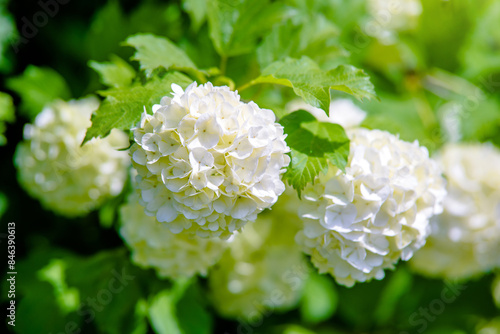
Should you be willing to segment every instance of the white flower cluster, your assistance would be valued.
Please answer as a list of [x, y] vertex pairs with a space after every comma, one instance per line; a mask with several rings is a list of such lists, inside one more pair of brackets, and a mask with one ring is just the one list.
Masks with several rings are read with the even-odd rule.
[[320, 175], [318, 182], [305, 188], [302, 195], [303, 201], [299, 211], [304, 223], [304, 229], [297, 234], [297, 242], [304, 246], [304, 252], [311, 255], [312, 262], [322, 273], [329, 272], [341, 285], [352, 286], [356, 281], [363, 282], [375, 278], [381, 280], [384, 276], [384, 269], [393, 268], [398, 259], [409, 260], [415, 251], [424, 245], [429, 229], [429, 217], [442, 212], [442, 201], [446, 193], [444, 180], [436, 163], [430, 159], [426, 148], [419, 146], [417, 142], [411, 143], [405, 142], [386, 132], [377, 130], [354, 129], [347, 132], [351, 140], [350, 154], [345, 174], [336, 167], [331, 166], [327, 175]]
[[466, 279], [500, 267], [500, 151], [491, 145], [483, 144], [447, 144], [441, 151], [437, 158], [441, 164], [448, 181], [448, 196], [444, 199], [444, 213], [432, 221], [432, 232], [425, 247], [417, 253], [411, 263], [415, 270], [429, 276], [457, 279]]
[[271, 110], [261, 109], [253, 102], [242, 103], [238, 94], [227, 87], [215, 87], [210, 83], [199, 86], [194, 83], [184, 91], [178, 85], [172, 84], [173, 98], [164, 97], [159, 105], [153, 106], [153, 115], [144, 113], [139, 124], [134, 130], [135, 143], [131, 150], [134, 167], [138, 170], [137, 183], [141, 193], [141, 200], [148, 215], [155, 215], [158, 221], [163, 222], [176, 234], [186, 229], [203, 237], [217, 236], [227, 238], [247, 222], [255, 220], [259, 212], [273, 205], [285, 188], [280, 176], [289, 162], [288, 151], [282, 126], [275, 122], [275, 116]]
[[325, 111], [319, 108], [313, 107], [302, 100], [297, 99], [287, 104], [286, 109], [293, 111], [301, 109], [310, 112], [318, 121], [323, 122], [335, 123], [340, 125], [344, 128], [350, 128], [357, 127], [362, 123], [366, 116], [366, 112], [361, 109], [357, 106], [349, 99], [340, 99], [332, 100], [329, 107], [329, 116], [326, 115]]
[[119, 130], [113, 130], [110, 135], [103, 139], [94, 138], [81, 147], [87, 128], [91, 125], [90, 117], [93, 111], [97, 109], [99, 102], [96, 98], [87, 98], [77, 101], [64, 102], [57, 101], [43, 109], [37, 116], [33, 124], [27, 124], [24, 129], [24, 141], [19, 144], [15, 156], [15, 162], [18, 169], [19, 181], [32, 196], [40, 200], [44, 206], [62, 215], [70, 217], [84, 214], [98, 206], [108, 197], [120, 194], [127, 176], [127, 168], [130, 162], [127, 152], [116, 150], [128, 147], [129, 141], [127, 135]]
[[270, 309], [274, 311], [289, 308], [296, 304], [301, 294], [303, 286], [309, 274], [309, 269], [300, 248], [294, 241], [294, 236], [300, 228], [301, 223], [299, 217], [295, 214], [298, 200], [296, 192], [290, 189], [281, 196], [271, 211], [267, 211], [259, 215], [256, 222], [245, 226], [242, 232], [236, 234], [230, 244], [229, 248], [220, 261], [209, 273], [208, 277], [211, 298], [216, 309], [223, 315], [227, 317], [238, 318], [239, 321], [246, 322], [256, 321]]
[[368, 5], [369, 12], [372, 18], [371, 21], [367, 23], [365, 31], [378, 39], [385, 44], [393, 44], [395, 41], [395, 32], [412, 29], [417, 25], [418, 19], [422, 11], [422, 5], [420, 0], [369, 0]]
[[207, 269], [219, 260], [228, 243], [218, 238], [207, 239], [187, 234], [173, 234], [165, 224], [158, 222], [155, 218], [146, 215], [142, 206], [138, 202], [137, 196], [130, 196], [129, 201], [120, 208], [120, 213], [122, 225], [119, 232], [132, 252], [132, 261], [143, 268], [154, 268], [157, 272], [158, 276], [164, 278], [171, 278], [190, 277], [197, 274], [206, 275]]

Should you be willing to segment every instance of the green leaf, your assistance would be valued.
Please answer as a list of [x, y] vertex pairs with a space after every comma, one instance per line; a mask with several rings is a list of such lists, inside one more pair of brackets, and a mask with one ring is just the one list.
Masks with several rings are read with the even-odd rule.
[[310, 274], [310, 276], [305, 286], [301, 304], [300, 307], [300, 313], [303, 320], [308, 323], [312, 324], [316, 324], [326, 320], [334, 314], [337, 307], [338, 298], [333, 281], [327, 276], [316, 273]]
[[194, 31], [198, 31], [206, 19], [207, 5], [207, 0], [183, 0], [182, 5], [183, 9], [187, 12], [190, 17], [191, 21], [191, 26]]
[[273, 26], [277, 22], [284, 20], [290, 12], [282, 3], [265, 0], [213, 0], [207, 2], [207, 12], [211, 38], [218, 53], [224, 57], [234, 56], [252, 52], [256, 46], [257, 40]]
[[104, 137], [108, 135], [113, 128], [127, 130], [134, 126], [139, 120], [144, 108], [149, 111], [153, 104], [159, 103], [162, 97], [171, 93], [171, 84], [175, 83], [183, 87], [189, 85], [192, 81], [184, 75], [175, 72], [166, 74], [162, 79], [155, 79], [147, 83], [143, 86], [136, 86], [127, 88], [114, 89], [100, 93], [107, 98], [101, 104], [98, 110], [92, 116], [92, 126], [88, 129], [83, 143], [95, 137]]
[[398, 303], [404, 296], [410, 292], [412, 284], [412, 275], [403, 267], [399, 267], [392, 275], [385, 286], [380, 297], [379, 303], [377, 305], [374, 309], [373, 316], [376, 323], [380, 325], [389, 324], [397, 309]]
[[176, 311], [176, 305], [192, 282], [190, 279], [180, 279], [175, 282], [171, 289], [166, 289], [159, 292], [151, 299], [148, 313], [151, 324], [156, 333], [163, 334], [183, 334], [180, 323], [178, 321]]
[[461, 55], [462, 64], [465, 71], [465, 75], [469, 77], [475, 77], [483, 74], [485, 75], [495, 71], [500, 71], [500, 55], [497, 48], [500, 44], [500, 30], [496, 27], [500, 19], [500, 3], [496, 1], [490, 1], [488, 6], [484, 7], [484, 12], [477, 18], [475, 27], [472, 30], [462, 48]]
[[119, 57], [111, 54], [110, 62], [102, 62], [90, 61], [89, 66], [96, 71], [99, 75], [102, 83], [110, 87], [115, 87], [117, 88], [129, 86], [134, 78], [136, 74], [133, 68], [125, 61]]
[[284, 131], [287, 135], [286, 141], [292, 150], [291, 157], [291, 163], [284, 177], [299, 193], [308, 183], [312, 183], [317, 175], [321, 172], [325, 173], [328, 169], [328, 162], [344, 171], [349, 154], [349, 140], [343, 128], [337, 124], [320, 122], [312, 115], [308, 112], [303, 110], [299, 110], [285, 116], [280, 122], [284, 127]]
[[103, 228], [108, 229], [112, 226], [116, 216], [117, 205], [112, 200], [102, 205], [99, 209], [98, 216], [99, 214], [99, 220], [100, 224]]
[[18, 39], [18, 33], [16, 28], [16, 24], [13, 16], [8, 11], [8, 1], [0, 1], [0, 72], [4, 73], [10, 71], [12, 68], [13, 63], [12, 50], [17, 53], [22, 45]]
[[137, 34], [127, 38], [124, 44], [135, 48], [136, 52], [132, 59], [139, 61], [141, 70], [145, 70], [147, 77], [151, 76], [154, 69], [162, 67], [168, 70], [172, 68], [178, 70], [197, 69], [196, 65], [191, 60], [184, 51], [177, 47], [176, 45], [166, 38], [157, 36], [150, 34]]
[[261, 76], [257, 78], [241, 88], [240, 90], [254, 84], [263, 83], [278, 84], [293, 88], [295, 93], [303, 98], [305, 102], [315, 107], [323, 109], [328, 115], [330, 102], [330, 89], [341, 91], [352, 95], [359, 100], [366, 98], [370, 99], [376, 97], [373, 85], [370, 83], [369, 76], [361, 70], [349, 65], [341, 65], [334, 69], [327, 71], [322, 71], [317, 64], [308, 57], [305, 56], [300, 59], [296, 59], [288, 58], [283, 61], [278, 61], [271, 64], [262, 72]]
[[31, 120], [42, 110], [44, 106], [56, 99], [69, 99], [71, 95], [68, 87], [63, 77], [51, 68], [43, 67], [37, 67], [33, 65], [29, 65], [26, 69], [23, 74], [17, 77], [8, 79], [5, 85], [10, 89], [16, 92], [21, 98], [20, 112], [30, 120]]
[[427, 146], [434, 143], [423, 123], [421, 115], [425, 115], [425, 104], [416, 97], [406, 97], [404, 96], [395, 98], [394, 96], [386, 95], [381, 95], [380, 102], [371, 101], [363, 105], [368, 114], [366, 118], [363, 122], [363, 125], [371, 129], [378, 129], [387, 131], [399, 135], [401, 139], [408, 141], [413, 141], [417, 139], [423, 144]]
[[204, 303], [203, 295], [198, 285], [193, 283], [193, 279], [182, 279], [174, 282], [173, 287], [159, 292], [150, 300], [149, 313], [150, 322], [156, 333], [163, 334], [210, 334], [213, 322], [209, 313], [206, 309]]
[[184, 334], [212, 334], [213, 320], [210, 314], [207, 310], [205, 306], [204, 294], [202, 292], [198, 284], [192, 284], [187, 289], [176, 305], [177, 314], [177, 318]]
[[53, 286], [55, 293], [57, 302], [60, 308], [60, 310], [66, 314], [77, 309], [79, 302], [79, 297], [78, 290], [72, 288], [68, 288], [65, 279], [65, 270], [67, 266], [67, 262], [61, 259], [52, 259], [48, 265], [38, 271], [37, 275], [40, 280], [48, 282]]
[[0, 218], [2, 218], [2, 217], [7, 210], [9, 203], [8, 197], [2, 192], [0, 192]]
[[15, 121], [14, 104], [11, 96], [3, 92], [0, 92], [0, 146], [7, 144], [7, 139], [4, 135], [6, 128], [6, 124], [7, 122], [11, 123]]
[[[53, 287], [47, 282], [39, 281], [31, 287], [30, 292], [16, 303], [16, 321], [15, 332], [20, 334], [31, 333], [54, 333], [65, 332], [67, 328], [73, 331], [81, 327], [81, 320], [74, 312], [66, 315], [59, 307], [56, 301]], [[19, 321], [19, 319], [30, 319], [30, 321]]]
[[[88, 59], [92, 59], [100, 61], [107, 60], [110, 53], [123, 55], [119, 44], [132, 32], [129, 21], [120, 5], [119, 1], [115, 0], [109, 0], [95, 12], [90, 23], [90, 26], [85, 37], [85, 50], [88, 54]], [[120, 27], [119, 29], [113, 27]]]
[[134, 322], [132, 326], [132, 329], [131, 334], [144, 334], [148, 333], [148, 323], [147, 319], [148, 313], [148, 306], [146, 300], [142, 299], [140, 299], [137, 303], [135, 307], [134, 318]]
[[151, 300], [149, 308], [149, 317], [151, 325], [155, 333], [162, 334], [182, 334], [182, 332], [176, 318], [175, 311], [175, 302], [170, 290], [164, 290], [158, 294]]
[[493, 98], [484, 99], [477, 102], [475, 101], [471, 101], [473, 108], [468, 108], [463, 104], [457, 103], [462, 134], [465, 141], [483, 141], [490, 138], [499, 136], [498, 130], [500, 127], [500, 106], [497, 100]]
[[[78, 304], [76, 292], [64, 286], [62, 273], [59, 269], [67, 265], [75, 259], [75, 255], [61, 249], [35, 246], [31, 250], [26, 257], [19, 260], [16, 264], [17, 273], [24, 273], [16, 276], [16, 320], [14, 329], [16, 333], [54, 333], [65, 332], [66, 326], [78, 328], [82, 320], [72, 311]], [[6, 278], [2, 278], [2, 291], [9, 291]], [[7, 292], [1, 297], [7, 299]], [[21, 319], [30, 319], [30, 321], [18, 321]], [[54, 264], [61, 267], [56, 269]]]
[[83, 316], [85, 322], [94, 321], [100, 332], [114, 334], [130, 333], [144, 327], [138, 307], [142, 296], [142, 289], [140, 276], [143, 272], [128, 261], [128, 254], [124, 248], [110, 251], [103, 251], [91, 257], [79, 259], [68, 265], [65, 273], [68, 286], [79, 290], [81, 303], [77, 313]]
[[328, 170], [328, 163], [324, 158], [311, 157], [293, 149], [291, 151], [291, 162], [284, 176], [284, 178], [293, 188], [297, 190], [300, 198], [301, 190], [309, 183], [313, 183], [316, 176], [321, 173], [326, 174]]
[[15, 120], [14, 107], [13, 101], [12, 97], [8, 94], [3, 92], [0, 92], [0, 121], [8, 122], [12, 122]]
[[287, 58], [299, 58], [303, 56], [307, 56], [317, 62], [321, 66], [330, 66], [336, 62], [340, 56], [347, 56], [347, 52], [341, 47], [337, 37], [339, 33], [337, 28], [321, 14], [304, 16], [304, 21], [299, 24], [294, 23], [297, 20], [289, 20], [283, 24], [277, 25], [274, 27], [270, 34], [265, 37], [257, 49], [257, 58], [261, 69], [265, 68], [272, 63]]

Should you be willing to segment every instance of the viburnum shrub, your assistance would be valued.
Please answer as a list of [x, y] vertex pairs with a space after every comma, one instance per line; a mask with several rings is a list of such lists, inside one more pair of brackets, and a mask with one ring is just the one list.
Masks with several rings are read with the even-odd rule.
[[[6, 203], [15, 203], [29, 221], [18, 237], [29, 246], [19, 270], [27, 277], [19, 282], [18, 333], [74, 332], [187, 334], [234, 333], [376, 333], [451, 332], [492, 331], [499, 321], [491, 317], [500, 303], [500, 119], [498, 94], [500, 1], [371, 0], [351, 1], [309, 0], [196, 0], [127, 2], [111, 1], [73, 25], [71, 20], [56, 18], [29, 43], [25, 36], [13, 47], [29, 54], [3, 58], [5, 46], [14, 41], [16, 24], [32, 24], [22, 17], [15, 21], [5, 11], [24, 7], [0, 1], [0, 26], [5, 26], [5, 36], [0, 36], [0, 70], [7, 93], [0, 92], [0, 147], [7, 144], [6, 135], [20, 129], [12, 148], [14, 168], [2, 164], [7, 186], [0, 188], [0, 214], [13, 212]], [[46, 311], [45, 321], [31, 324], [28, 310]], [[18, 57], [23, 75], [7, 77], [14, 58]], [[92, 2], [82, 2], [75, 7], [87, 15]], [[35, 55], [42, 66], [22, 63]], [[485, 302], [471, 304], [467, 296], [476, 296]], [[6, 193], [20, 184], [20, 195]], [[27, 124], [11, 127], [16, 118]], [[45, 12], [50, 1], [39, 1]], [[443, 307], [451, 301], [463, 307]], [[54, 65], [66, 78], [43, 63]], [[37, 48], [48, 44], [50, 53]], [[426, 310], [417, 301], [430, 304]]]
[[[415, 251], [422, 247], [430, 231], [428, 220], [434, 215], [440, 213], [445, 183], [435, 162], [430, 159], [427, 150], [416, 143], [407, 143], [386, 132], [356, 128], [366, 115], [349, 100], [331, 101], [329, 91], [335, 89], [350, 93], [359, 99], [374, 97], [373, 87], [363, 72], [351, 66], [342, 65], [325, 72], [311, 59], [305, 56], [299, 59], [287, 58], [273, 62], [263, 69], [261, 75], [242, 86], [242, 90], [268, 83], [290, 86], [305, 102], [291, 101], [278, 124], [272, 110], [260, 108], [254, 101], [244, 102], [232, 87], [213, 85], [206, 76], [214, 76], [213, 82], [224, 81], [233, 86], [229, 78], [199, 70], [187, 56], [167, 39], [143, 34], [129, 37], [126, 43], [136, 48], [135, 56], [149, 81], [108, 92], [101, 108], [94, 115], [85, 140], [105, 135], [113, 128], [107, 124], [119, 124], [133, 133], [133, 139], [130, 154], [135, 173], [133, 185], [139, 195], [133, 199], [141, 206], [128, 205], [151, 217], [149, 225], [170, 229], [172, 246], [181, 239], [194, 245], [198, 242], [202, 253], [208, 244], [199, 238], [229, 238], [238, 231], [244, 234], [228, 241], [234, 243], [245, 236], [245, 225], [255, 221], [262, 210], [270, 209], [284, 190], [283, 179], [298, 191], [302, 201], [292, 209], [302, 218], [303, 226], [291, 242], [299, 244], [320, 272], [330, 273], [339, 283], [351, 286], [356, 282], [384, 278], [384, 269], [393, 268], [399, 259], [409, 260]], [[158, 262], [158, 253], [172, 258], [167, 251], [146, 251], [153, 245], [140, 226], [140, 219], [131, 220], [126, 213], [123, 217], [122, 235], [133, 248], [135, 262], [156, 267], [161, 275], [168, 276], [168, 270]], [[154, 53], [159, 46], [172, 50], [179, 56], [172, 65]], [[184, 75], [176, 71], [158, 72], [159, 66], [177, 68], [203, 82], [192, 82]], [[210, 261], [198, 269], [191, 268], [190, 273], [204, 272]], [[115, 110], [127, 102], [126, 115]], [[283, 230], [291, 228], [287, 222], [282, 221]], [[350, 129], [347, 134], [339, 123]]]

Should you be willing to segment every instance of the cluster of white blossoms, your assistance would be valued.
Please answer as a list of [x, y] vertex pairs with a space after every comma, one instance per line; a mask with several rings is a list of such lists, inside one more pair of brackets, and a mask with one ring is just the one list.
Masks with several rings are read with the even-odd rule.
[[331, 165], [327, 175], [320, 175], [315, 184], [307, 186], [302, 193], [302, 202], [299, 212], [304, 222], [304, 229], [297, 234], [297, 242], [303, 246], [306, 253], [311, 255], [311, 260], [321, 273], [330, 273], [341, 285], [352, 286], [356, 282], [364, 282], [373, 278], [380, 279], [384, 278], [384, 269], [392, 268], [399, 259], [406, 261], [410, 259], [415, 251], [422, 247], [429, 232], [429, 217], [442, 212], [442, 202], [445, 195], [445, 183], [437, 163], [429, 158], [428, 150], [416, 142], [408, 143], [387, 132], [377, 130], [352, 129], [347, 132], [351, 140], [350, 153], [345, 173]]
[[437, 156], [448, 181], [447, 189], [449, 193], [444, 202], [444, 213], [432, 221], [432, 232], [425, 247], [417, 253], [411, 263], [415, 270], [429, 276], [456, 279], [466, 279], [500, 267], [500, 150], [491, 145], [485, 144], [447, 144]]
[[418, 19], [422, 12], [422, 5], [420, 0], [368, 0], [368, 9], [372, 19], [365, 25], [365, 31], [372, 36], [376, 37], [385, 44], [394, 44], [396, 35], [395, 32], [413, 29], [418, 24]]
[[120, 233], [132, 252], [132, 261], [143, 268], [154, 268], [157, 272], [158, 276], [162, 278], [171, 278], [190, 277], [197, 274], [206, 275], [207, 269], [213, 265], [219, 260], [227, 246], [227, 242], [217, 238], [208, 239], [188, 234], [173, 234], [166, 225], [157, 221], [155, 217], [151, 217], [145, 214], [144, 209], [138, 202], [137, 195], [132, 195], [127, 203], [120, 208], [121, 223]]
[[107, 198], [120, 193], [127, 177], [127, 168], [130, 162], [127, 152], [117, 150], [128, 147], [129, 143], [128, 136], [121, 131], [115, 129], [104, 139], [94, 138], [81, 147], [87, 129], [91, 124], [90, 120], [92, 112], [98, 108], [99, 102], [96, 98], [87, 98], [81, 100], [68, 102], [58, 101], [46, 107], [37, 116], [33, 124], [27, 124], [24, 129], [24, 140], [17, 147], [15, 158], [20, 183], [32, 196], [40, 200], [43, 205], [59, 214], [71, 217], [85, 214], [98, 206]]
[[262, 316], [269, 310], [275, 311], [294, 307], [301, 295], [303, 286], [309, 274], [309, 269], [299, 246], [294, 242], [294, 237], [300, 227], [301, 223], [296, 211], [298, 200], [296, 192], [290, 189], [281, 196], [272, 210], [261, 213], [256, 222], [245, 226], [242, 232], [235, 235], [222, 259], [209, 273], [208, 277], [211, 298], [218, 312], [224, 316], [235, 318], [244, 323], [261, 320]]
[[173, 97], [163, 97], [160, 104], [153, 106], [153, 115], [143, 113], [140, 122], [134, 130], [135, 143], [131, 149], [133, 164], [139, 173], [136, 179], [141, 195], [141, 201], [148, 215], [154, 215], [159, 222], [164, 222], [174, 234], [182, 231], [195, 232], [200, 236], [227, 238], [247, 222], [255, 220], [258, 213], [274, 204], [285, 188], [281, 176], [290, 159], [285, 153], [289, 152], [282, 126], [275, 122], [275, 116], [271, 110], [259, 108], [254, 102], [242, 103], [238, 94], [227, 87], [214, 87], [210, 82], [200, 86], [194, 83], [184, 90], [173, 83]]

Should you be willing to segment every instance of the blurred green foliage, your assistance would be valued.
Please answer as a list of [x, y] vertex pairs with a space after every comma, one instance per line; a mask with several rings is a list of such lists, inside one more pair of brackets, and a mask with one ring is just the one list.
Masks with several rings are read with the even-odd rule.
[[[17, 110], [14, 118], [12, 97], [0, 92], [0, 143], [2, 151], [0, 198], [1, 222], [16, 221], [18, 225], [17, 303], [16, 333], [184, 333], [278, 333], [295, 334], [330, 333], [473, 333], [478, 323], [499, 315], [491, 294], [492, 274], [464, 283], [445, 282], [416, 276], [403, 264], [381, 281], [358, 284], [352, 288], [337, 286], [330, 277], [314, 274], [307, 283], [303, 297], [296, 309], [284, 314], [270, 314], [258, 327], [219, 317], [205, 300], [205, 279], [171, 282], [133, 265], [116, 232], [116, 202], [105, 205], [100, 212], [81, 219], [64, 219], [44, 210], [19, 188], [11, 161], [15, 147], [22, 138], [22, 126], [33, 119], [52, 100], [83, 96], [98, 91], [104, 100], [85, 139], [107, 135], [112, 128], [129, 129], [139, 118], [145, 104], [149, 110], [174, 82], [185, 88], [193, 79], [244, 88], [242, 98], [274, 110], [278, 116], [287, 115], [286, 104], [299, 96], [327, 112], [330, 98], [348, 97], [348, 92], [357, 98], [378, 96], [380, 101], [374, 99], [356, 103], [369, 114], [362, 125], [399, 134], [403, 140], [418, 140], [433, 152], [448, 140], [491, 142], [500, 146], [500, 3], [495, 0], [422, 0], [422, 10], [417, 27], [397, 33], [397, 43], [387, 45], [369, 34], [368, 24], [379, 24], [368, 12], [365, 0], [252, 0], [116, 1], [74, 1], [58, 7], [58, 13], [27, 42], [15, 44], [17, 36], [23, 37], [24, 19], [32, 22], [33, 15], [44, 9], [26, 0], [7, 1], [0, 0], [0, 67], [2, 90], [12, 95]], [[306, 144], [298, 138], [292, 148], [292, 159], [300, 159], [300, 154], [326, 137], [330, 143], [346, 135], [342, 129], [321, 125], [303, 130], [311, 139]], [[309, 153], [293, 167], [302, 168], [297, 178], [319, 173], [327, 158], [342, 169], [347, 153], [336, 147], [332, 155], [316, 158], [313, 164]], [[436, 314], [432, 312], [433, 302], [441, 298], [443, 291], [453, 291], [455, 299]], [[303, 119], [291, 115], [282, 118], [283, 122], [302, 123]], [[7, 283], [3, 278], [2, 298], [5, 306]], [[2, 224], [1, 241], [5, 240], [6, 224]]]

